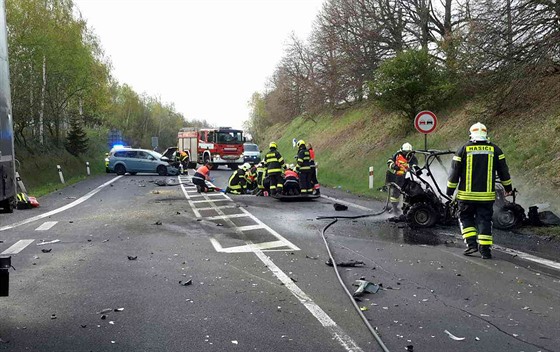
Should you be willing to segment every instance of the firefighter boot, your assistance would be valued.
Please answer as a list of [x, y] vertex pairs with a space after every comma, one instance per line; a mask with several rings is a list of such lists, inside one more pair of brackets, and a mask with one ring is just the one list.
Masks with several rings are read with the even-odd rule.
[[397, 216], [401, 215], [401, 212], [399, 208], [399, 203], [392, 203], [392, 208], [388, 211], [391, 213], [395, 216]]
[[491, 259], [492, 257], [491, 250], [489, 245], [481, 245], [480, 248], [480, 252], [482, 259]]
[[478, 245], [476, 241], [476, 237], [474, 236], [467, 239], [466, 238], [467, 247], [464, 251], [464, 255], [469, 256], [479, 250]]

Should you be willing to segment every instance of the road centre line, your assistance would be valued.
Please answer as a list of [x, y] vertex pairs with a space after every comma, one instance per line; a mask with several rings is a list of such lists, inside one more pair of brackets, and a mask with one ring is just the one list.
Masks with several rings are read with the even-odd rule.
[[[261, 249], [278, 247], [283, 245], [294, 248], [292, 250], [299, 250], [299, 248], [290, 242], [245, 209], [239, 208], [244, 214], [253, 220], [259, 225], [245, 226], [236, 226], [231, 219], [224, 214], [221, 210], [225, 206], [213, 206], [207, 210], [214, 209], [232, 228], [238, 232], [242, 232], [241, 228], [246, 228], [258, 226], [267, 230], [279, 240], [277, 241], [256, 244], [246, 240], [246, 245], [229, 248], [223, 248], [221, 252], [245, 252], [249, 250], [254, 253], [308, 310], [329, 332], [333, 337], [347, 352], [361, 352], [362, 350], [335, 322], [280, 269], [276, 266], [272, 260], [263, 253]], [[186, 189], [181, 185], [183, 191], [197, 217], [201, 217], [198, 211], [207, 208], [195, 208], [187, 193]], [[217, 239], [209, 238], [215, 249], [222, 248]], [[233, 201], [229, 196], [225, 195], [226, 198]]]
[[50, 229], [59, 222], [57, 221], [47, 221], [42, 224], [37, 228], [34, 230], [39, 231], [45, 231]]
[[0, 231], [4, 231], [10, 229], [42, 219], [53, 215], [69, 209], [78, 205], [86, 201], [92, 197], [100, 191], [105, 187], [114, 182], [123, 176], [116, 176], [116, 177], [105, 183], [99, 186], [85, 195], [64, 206], [42, 214], [17, 222], [13, 224], [0, 227]]
[[345, 349], [347, 351], [357, 352], [362, 350], [332, 319], [328, 314], [324, 311], [304, 292], [267, 256], [261, 251], [261, 250], [253, 249], [254, 253], [284, 285], [308, 310], [333, 336]]
[[20, 252], [34, 241], [34, 239], [27, 239], [25, 240], [20, 240], [10, 247], [1, 253], [0, 254], [0, 255], [15, 254], [19, 253]]

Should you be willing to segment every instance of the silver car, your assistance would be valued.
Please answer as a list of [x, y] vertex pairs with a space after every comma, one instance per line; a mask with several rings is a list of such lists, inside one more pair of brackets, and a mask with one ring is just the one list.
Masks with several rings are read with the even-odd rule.
[[127, 172], [134, 176], [138, 173], [156, 173], [162, 176], [171, 175], [177, 175], [179, 171], [178, 169], [169, 164], [169, 159], [154, 151], [143, 149], [117, 149], [119, 150], [112, 151], [109, 156], [108, 168], [111, 172], [115, 172], [119, 175], [123, 175]]

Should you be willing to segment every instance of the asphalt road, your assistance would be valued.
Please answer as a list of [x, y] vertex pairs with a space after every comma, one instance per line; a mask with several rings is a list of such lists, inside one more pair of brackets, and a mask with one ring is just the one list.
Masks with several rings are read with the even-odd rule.
[[[383, 351], [361, 320], [337, 279], [332, 267], [325, 265], [328, 256], [320, 233], [330, 221], [315, 219], [319, 216], [367, 214], [381, 208], [382, 204], [323, 189], [323, 193], [360, 205], [343, 212], [334, 212], [332, 199], [323, 198], [309, 202], [281, 202], [267, 197], [226, 196], [221, 193], [199, 195], [193, 190], [187, 177], [170, 178], [176, 185], [159, 187], [153, 181], [167, 178], [146, 175], [126, 176], [102, 175], [40, 198], [41, 208], [0, 215], [0, 253], [11, 255], [15, 271], [11, 270], [10, 297], [0, 297], [0, 350], [21, 351]], [[387, 221], [385, 216], [340, 220], [325, 232], [336, 261], [362, 260], [364, 266], [339, 269], [346, 286], [353, 293], [355, 280], [363, 278], [381, 286], [379, 292], [362, 295], [358, 305], [389, 351], [490, 351], [559, 351], [560, 274], [554, 263], [515, 252], [494, 250], [494, 260], [463, 256], [457, 227], [417, 232]], [[218, 186], [225, 186], [230, 172], [222, 169], [211, 172]], [[547, 259], [559, 259], [544, 249]], [[529, 253], [538, 254], [538, 248], [531, 247]]]

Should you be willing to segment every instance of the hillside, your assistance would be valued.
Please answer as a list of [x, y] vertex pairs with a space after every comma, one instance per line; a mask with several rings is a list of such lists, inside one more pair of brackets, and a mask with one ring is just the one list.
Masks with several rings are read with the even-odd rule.
[[[482, 102], [471, 101], [442, 111], [435, 111], [438, 117], [438, 129], [428, 136], [428, 149], [455, 149], [468, 140], [468, 129], [471, 124], [480, 121], [488, 126], [490, 139], [505, 151], [514, 185], [520, 191], [518, 201], [525, 207], [537, 203], [550, 203], [553, 211], [560, 209], [560, 200], [556, 195], [560, 185], [560, 138], [556, 137], [560, 130], [560, 82], [557, 75], [542, 81], [528, 92], [516, 97], [516, 107], [497, 116], [490, 116]], [[270, 140], [278, 141], [280, 151], [288, 162], [293, 162], [296, 151], [292, 147], [292, 138], [303, 139], [313, 145], [319, 165], [319, 179], [323, 187], [335, 187], [355, 193], [382, 199], [387, 195], [376, 190], [383, 185], [387, 159], [407, 140], [417, 149], [424, 149], [424, 136], [413, 129], [412, 122], [403, 121], [393, 114], [383, 111], [374, 105], [365, 103], [345, 110], [335, 115], [331, 114], [305, 118], [299, 117], [287, 124], [276, 124], [269, 129], [261, 144], [261, 149], [265, 150]], [[374, 192], [368, 189], [368, 166], [374, 166]]]

